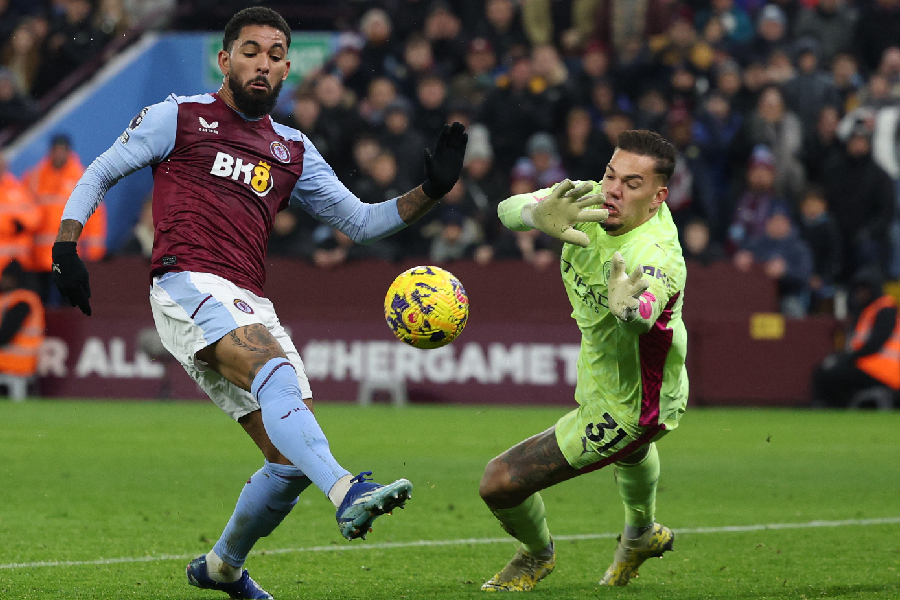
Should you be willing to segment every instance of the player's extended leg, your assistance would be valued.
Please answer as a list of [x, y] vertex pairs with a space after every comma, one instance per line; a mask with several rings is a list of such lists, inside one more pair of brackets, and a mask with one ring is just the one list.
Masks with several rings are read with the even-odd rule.
[[570, 466], [561, 452], [556, 439], [555, 426], [516, 445], [489, 462], [480, 484], [480, 495], [507, 532], [523, 544], [509, 564], [481, 587], [485, 591], [529, 591], [555, 568], [555, 548], [546, 522], [544, 504], [538, 491], [580, 475], [579, 471]]
[[[365, 536], [375, 518], [405, 504], [411, 494], [412, 484], [403, 478], [385, 486], [364, 479], [363, 473], [353, 478], [332, 456], [328, 442], [313, 414], [302, 398], [296, 371], [280, 344], [263, 324], [251, 324], [234, 330], [220, 340], [197, 353], [198, 357], [235, 385], [252, 393], [258, 402], [264, 431], [273, 446], [327, 495], [337, 508], [336, 516], [342, 535], [349, 539]], [[266, 453], [264, 438], [258, 435], [257, 443]]]
[[674, 536], [670, 529], [655, 522], [655, 509], [656, 493], [660, 470], [659, 458], [655, 443], [649, 443], [615, 464], [615, 473], [620, 495], [625, 507], [625, 529], [618, 541], [613, 562], [600, 582], [601, 585], [622, 586], [627, 585], [631, 579], [638, 576], [638, 568], [650, 557], [661, 557], [664, 552], [672, 549]]

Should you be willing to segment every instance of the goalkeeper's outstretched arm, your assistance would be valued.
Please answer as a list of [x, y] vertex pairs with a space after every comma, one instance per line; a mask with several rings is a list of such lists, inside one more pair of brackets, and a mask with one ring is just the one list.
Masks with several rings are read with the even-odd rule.
[[592, 182], [582, 182], [577, 186], [569, 180], [565, 180], [550, 189], [545, 189], [529, 194], [520, 194], [502, 201], [498, 207], [498, 215], [505, 226], [513, 231], [523, 231], [536, 228], [564, 242], [587, 247], [591, 241], [585, 233], [574, 228], [574, 224], [605, 221], [608, 216], [608, 210], [588, 207], [602, 205], [605, 201], [601, 186]]

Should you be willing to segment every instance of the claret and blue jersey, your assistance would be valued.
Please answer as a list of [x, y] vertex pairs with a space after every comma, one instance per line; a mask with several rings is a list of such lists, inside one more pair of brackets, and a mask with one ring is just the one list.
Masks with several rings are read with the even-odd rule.
[[195, 271], [216, 274], [261, 296], [265, 278], [264, 257], [275, 214], [291, 203], [363, 243], [387, 236], [405, 227], [394, 201], [372, 205], [364, 204], [343, 185], [307, 137], [299, 131], [273, 122], [268, 115], [256, 120], [246, 118], [212, 93], [189, 97], [170, 95], [165, 101], [142, 109], [112, 146], [89, 166], [68, 202], [63, 218], [85, 222], [102, 200], [107, 190], [118, 180], [146, 166], [152, 166], [154, 179], [153, 210], [155, 233], [151, 277], [171, 271]]

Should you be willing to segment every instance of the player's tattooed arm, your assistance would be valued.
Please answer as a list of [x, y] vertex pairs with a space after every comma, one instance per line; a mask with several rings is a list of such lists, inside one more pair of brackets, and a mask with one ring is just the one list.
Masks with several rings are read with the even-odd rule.
[[56, 241], [61, 242], [69, 242], [78, 241], [83, 228], [83, 226], [79, 221], [72, 219], [66, 219], [61, 221], [60, 227]]
[[397, 208], [400, 216], [405, 223], [412, 224], [427, 213], [433, 207], [437, 204], [438, 200], [428, 197], [423, 190], [421, 185], [397, 198]]

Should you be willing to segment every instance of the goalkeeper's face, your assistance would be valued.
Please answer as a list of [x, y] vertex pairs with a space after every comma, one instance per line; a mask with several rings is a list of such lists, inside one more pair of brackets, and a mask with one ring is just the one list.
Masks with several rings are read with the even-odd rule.
[[655, 158], [617, 149], [607, 167], [603, 181], [603, 190], [606, 200], [602, 207], [609, 211], [608, 219], [600, 225], [611, 235], [621, 235], [634, 229], [649, 220], [656, 212], [667, 196], [668, 190], [661, 176], [655, 173]]
[[249, 117], [258, 118], [270, 113], [274, 108], [290, 67], [290, 62], [287, 58], [287, 43], [283, 32], [272, 27], [254, 25], [243, 27], [238, 38], [233, 44], [230, 52], [219, 51], [219, 64], [224, 74], [223, 91], [227, 101], [229, 95], [235, 108]]

